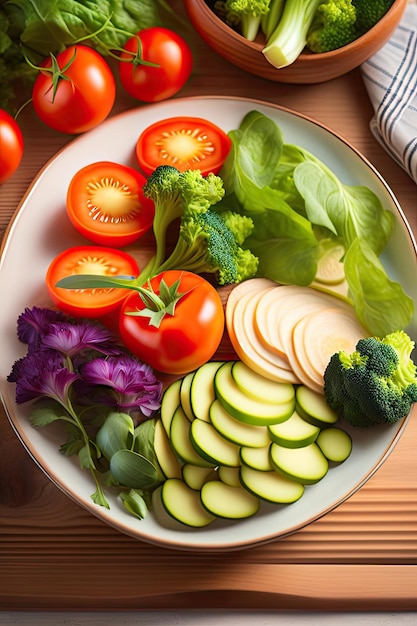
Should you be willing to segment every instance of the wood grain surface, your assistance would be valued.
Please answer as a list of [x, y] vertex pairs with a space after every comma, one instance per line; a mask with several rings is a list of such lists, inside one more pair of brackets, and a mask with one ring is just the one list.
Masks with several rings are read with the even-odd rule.
[[[263, 546], [225, 554], [197, 554], [165, 549], [140, 542], [119, 533], [85, 511], [56, 488], [24, 450], [1, 408], [0, 420], [0, 610], [120, 610], [197, 608], [367, 610], [417, 610], [417, 419], [414, 413], [393, 453], [365, 486], [336, 510], [290, 537]], [[208, 48], [190, 28], [185, 33], [193, 48], [195, 59], [194, 73], [179, 96], [204, 95], [250, 96], [282, 105], [313, 118], [341, 135], [358, 149], [376, 167], [392, 189], [407, 216], [413, 231], [417, 232], [417, 187], [377, 144], [370, 133], [368, 124], [373, 112], [358, 69], [339, 79], [318, 85], [282, 85], [255, 78], [224, 61]], [[20, 116], [26, 143], [25, 157], [17, 174], [0, 188], [0, 236], [4, 235], [30, 183], [49, 159], [72, 139], [49, 130], [36, 120], [30, 106]], [[120, 91], [113, 114], [139, 105]], [[172, 4], [186, 18], [182, 2], [178, 0]]]

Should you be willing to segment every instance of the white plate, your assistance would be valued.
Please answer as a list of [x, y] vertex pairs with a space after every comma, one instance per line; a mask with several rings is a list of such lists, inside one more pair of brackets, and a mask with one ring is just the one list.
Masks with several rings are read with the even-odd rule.
[[[92, 131], [74, 140], [51, 160], [34, 182], [24, 199], [10, 229], [4, 245], [0, 268], [0, 292], [3, 296], [0, 326], [1, 364], [1, 387], [2, 399], [11, 423], [26, 449], [50, 479], [70, 497], [96, 516], [122, 532], [142, 540], [169, 547], [192, 550], [230, 550], [257, 544], [288, 535], [322, 516], [343, 502], [365, 483], [389, 455], [403, 431], [407, 419], [393, 426], [351, 430], [354, 442], [352, 455], [344, 464], [331, 469], [321, 482], [308, 488], [299, 502], [283, 507], [265, 506], [257, 516], [241, 522], [217, 522], [203, 530], [171, 529], [160, 526], [151, 514], [141, 521], [128, 514], [118, 499], [109, 494], [110, 511], [94, 504], [89, 496], [94, 490], [90, 473], [79, 469], [76, 459], [63, 456], [57, 451], [62, 438], [46, 429], [35, 430], [29, 423], [27, 407], [14, 405], [14, 386], [5, 381], [15, 360], [26, 352], [16, 339], [16, 319], [26, 306], [42, 305], [48, 302], [44, 286], [45, 272], [51, 260], [58, 252], [82, 241], [69, 224], [64, 212], [66, 188], [73, 174], [85, 164], [106, 159], [134, 165], [135, 139], [144, 128], [155, 121], [177, 115], [193, 115], [209, 119], [227, 131], [237, 127], [247, 112], [255, 108], [274, 118], [283, 130], [285, 142], [300, 144], [321, 159], [347, 184], [362, 184], [371, 187], [395, 215], [396, 221], [395, 231], [383, 258], [386, 269], [392, 277], [400, 281], [408, 294], [417, 302], [416, 245], [404, 216], [392, 193], [376, 171], [360, 154], [342, 139], [316, 122], [288, 110], [256, 100], [220, 97], [177, 99], [136, 109], [113, 118]], [[408, 330], [413, 340], [417, 339], [417, 319], [415, 315]]]

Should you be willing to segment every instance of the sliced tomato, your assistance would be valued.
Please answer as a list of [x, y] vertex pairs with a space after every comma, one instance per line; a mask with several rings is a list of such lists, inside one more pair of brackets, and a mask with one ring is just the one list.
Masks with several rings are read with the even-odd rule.
[[65, 277], [80, 274], [91, 274], [113, 276], [121, 275], [128, 276], [137, 276], [140, 270], [134, 258], [124, 251], [100, 246], [76, 246], [65, 250], [55, 257], [48, 268], [46, 276], [46, 284], [49, 295], [56, 306], [66, 313], [79, 317], [97, 318], [108, 314], [118, 308], [127, 295], [127, 290], [120, 288], [68, 289], [56, 287], [57, 282]]
[[221, 168], [231, 148], [231, 140], [223, 130], [213, 123], [205, 119], [196, 117], [173, 117], [156, 122], [145, 129], [138, 138], [136, 146], [136, 156], [141, 169], [148, 177], [159, 164], [171, 165], [182, 171], [190, 169], [199, 169], [204, 176], [210, 172], [217, 173]]
[[85, 237], [92, 242], [107, 246], [123, 247], [132, 243], [151, 228], [154, 215], [154, 203], [143, 195], [142, 188], [146, 181], [145, 177], [133, 168], [121, 164], [105, 161], [89, 164], [78, 171], [71, 180], [68, 188], [66, 205], [68, 217], [76, 229]]

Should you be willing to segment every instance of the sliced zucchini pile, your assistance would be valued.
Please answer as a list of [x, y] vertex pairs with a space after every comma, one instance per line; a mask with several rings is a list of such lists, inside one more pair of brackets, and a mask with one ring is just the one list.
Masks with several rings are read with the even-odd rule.
[[331, 464], [343, 462], [351, 454], [352, 442], [350, 435], [336, 426], [337, 417], [329, 408], [323, 396], [301, 385], [274, 382], [253, 371], [241, 361], [213, 362], [205, 364], [195, 371], [172, 383], [165, 391], [162, 401], [160, 422], [155, 434], [155, 451], [166, 480], [153, 494], [154, 513], [163, 524], [167, 518], [190, 527], [200, 528], [210, 524], [219, 518], [234, 520], [247, 518], [256, 514], [262, 501], [283, 505], [293, 503], [303, 496], [305, 485], [315, 484], [325, 476]]

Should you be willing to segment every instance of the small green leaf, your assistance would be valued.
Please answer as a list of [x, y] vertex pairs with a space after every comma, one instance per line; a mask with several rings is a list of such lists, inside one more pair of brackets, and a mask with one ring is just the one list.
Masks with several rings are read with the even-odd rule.
[[108, 502], [104, 495], [104, 494], [99, 486], [98, 486], [96, 490], [91, 496], [91, 498], [95, 504], [102, 506], [108, 509], [110, 509], [109, 503]]
[[134, 438], [134, 426], [132, 418], [128, 414], [122, 413], [114, 412], [109, 414], [103, 425], [96, 434], [96, 443], [102, 453], [109, 461], [115, 452], [122, 449], [132, 449]]
[[43, 427], [54, 422], [59, 420], [63, 420], [67, 421], [69, 419], [68, 415], [62, 413], [62, 408], [58, 414], [58, 410], [57, 410], [49, 406], [40, 407], [33, 410], [30, 417], [31, 424], [35, 427]]
[[148, 512], [148, 508], [144, 498], [137, 490], [132, 489], [128, 492], [121, 492], [120, 496], [125, 508], [133, 515], [140, 519], [144, 519]]
[[119, 484], [130, 488], [147, 489], [155, 485], [157, 481], [157, 471], [154, 465], [147, 459], [143, 456], [131, 450], [118, 450], [111, 458], [110, 463], [110, 471]]
[[128, 288], [135, 289], [136, 281], [135, 277], [123, 276], [117, 276], [113, 277], [102, 275], [78, 274], [65, 277], [57, 282], [56, 286], [61, 288], [72, 289], [105, 288]]
[[156, 417], [143, 422], [136, 427], [134, 433], [135, 434], [133, 450], [147, 459], [154, 465], [157, 471], [157, 480], [160, 481], [164, 480], [164, 475], [160, 467], [154, 445], [155, 433]]
[[91, 454], [91, 452], [89, 444], [86, 444], [82, 446], [83, 447], [79, 450], [78, 455], [79, 459], [81, 468], [86, 469], [95, 469], [95, 467]]
[[79, 453], [84, 444], [82, 439], [71, 439], [66, 442], [60, 446], [59, 451], [66, 456], [72, 456]]

